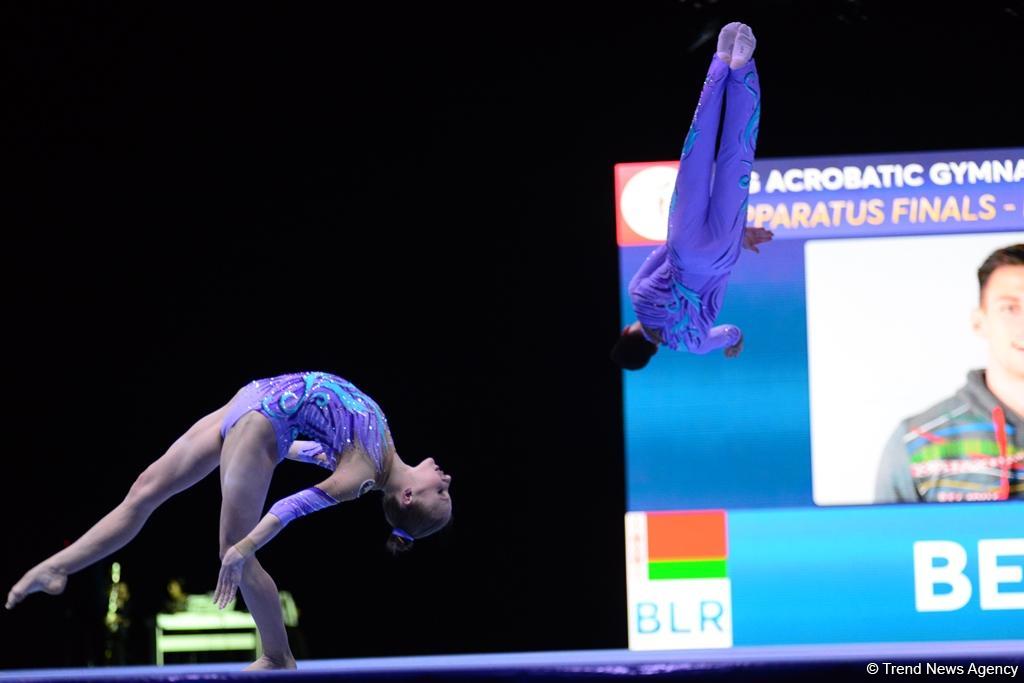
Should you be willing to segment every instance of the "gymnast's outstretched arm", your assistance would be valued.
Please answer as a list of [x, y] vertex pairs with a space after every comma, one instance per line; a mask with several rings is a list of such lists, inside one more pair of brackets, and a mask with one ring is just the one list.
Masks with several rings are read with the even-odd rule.
[[215, 603], [222, 608], [231, 602], [241, 580], [244, 561], [276, 536], [288, 523], [297, 518], [341, 502], [354, 499], [376, 487], [376, 470], [369, 456], [358, 446], [345, 451], [337, 468], [328, 478], [318, 484], [278, 501], [245, 537], [225, 552], [214, 597]]

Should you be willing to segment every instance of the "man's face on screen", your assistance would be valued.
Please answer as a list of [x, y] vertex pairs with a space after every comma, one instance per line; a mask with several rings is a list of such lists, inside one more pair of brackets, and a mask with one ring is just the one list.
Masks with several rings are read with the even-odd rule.
[[1024, 265], [1007, 265], [998, 267], [990, 276], [983, 291], [981, 305], [975, 319], [975, 330], [989, 342], [990, 361], [1017, 378], [1024, 379]]

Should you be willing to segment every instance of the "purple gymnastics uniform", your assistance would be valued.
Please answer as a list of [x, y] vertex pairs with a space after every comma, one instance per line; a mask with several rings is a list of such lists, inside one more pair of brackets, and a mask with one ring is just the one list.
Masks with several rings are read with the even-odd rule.
[[285, 458], [292, 443], [300, 437], [319, 443], [323, 448], [327, 461], [308, 460], [332, 470], [336, 468], [338, 455], [355, 440], [369, 453], [378, 472], [382, 471], [385, 448], [385, 433], [388, 428], [386, 419], [378, 405], [351, 383], [337, 376], [321, 372], [303, 372], [257, 380], [244, 387], [231, 404], [221, 429], [222, 439], [241, 417], [251, 411], [258, 411], [270, 420], [276, 435], [279, 458]]
[[[722, 304], [730, 272], [739, 257], [744, 234], [750, 177], [760, 119], [760, 90], [754, 61], [734, 71], [716, 55], [713, 59], [683, 149], [669, 211], [667, 242], [652, 253], [629, 283], [629, 291], [638, 320], [648, 329], [657, 332], [662, 343], [676, 351], [683, 347], [699, 355], [740, 341], [741, 330], [733, 325], [714, 325]], [[724, 97], [726, 108], [717, 160], [714, 151]]]

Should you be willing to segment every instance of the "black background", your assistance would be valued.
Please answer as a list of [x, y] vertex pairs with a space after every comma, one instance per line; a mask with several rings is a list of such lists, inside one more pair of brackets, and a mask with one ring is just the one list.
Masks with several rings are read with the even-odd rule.
[[[622, 514], [624, 509], [620, 377], [606, 356], [619, 328], [612, 164], [677, 158], [721, 24], [741, 19], [754, 27], [763, 97], [759, 157], [1002, 147], [1021, 145], [1023, 2], [901, 3], [864, 0], [712, 2], [653, 0], [615, 3], [445, 3], [297, 6], [89, 3], [5, 5], [0, 23], [3, 60], [4, 268], [3, 592], [28, 568], [78, 535], [121, 499], [138, 473], [195, 420], [218, 407], [249, 379], [304, 369], [325, 369], [350, 379], [383, 405], [404, 459], [434, 456], [454, 477], [455, 520], [451, 528], [395, 561], [382, 550], [388, 532], [376, 495], [299, 521], [260, 553], [265, 565], [299, 605], [307, 657], [327, 657], [624, 647], [626, 643]], [[160, 608], [168, 578], [179, 575], [193, 592], [212, 590], [217, 574], [218, 485], [213, 476], [160, 508], [137, 539], [116, 555], [132, 594], [131, 659], [142, 662], [150, 654], [144, 619]], [[72, 578], [63, 597], [32, 596], [15, 611], [0, 613], [0, 668], [96, 663], [108, 560]], [[276, 474], [270, 500], [321, 480], [321, 470], [286, 462]]]

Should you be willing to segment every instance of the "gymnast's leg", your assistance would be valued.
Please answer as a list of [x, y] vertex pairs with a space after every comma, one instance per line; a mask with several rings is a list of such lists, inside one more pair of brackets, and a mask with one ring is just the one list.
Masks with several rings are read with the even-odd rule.
[[[267, 493], [273, 472], [279, 460], [273, 427], [264, 416], [256, 412], [251, 412], [242, 418], [226, 435], [221, 456], [221, 471], [222, 505], [220, 521], [220, 555], [247, 535], [261, 519]], [[246, 604], [258, 627], [264, 655], [248, 669], [295, 669], [295, 662], [288, 643], [277, 586], [255, 556], [251, 556], [245, 561], [240, 588]]]
[[[761, 93], [756, 68], [752, 58], [754, 39], [749, 27], [741, 24], [736, 40], [733, 63], [742, 63], [728, 75], [724, 119], [708, 216], [708, 227], [716, 243], [720, 244], [721, 262], [715, 263], [716, 267], [726, 270], [732, 267], [738, 257], [745, 225], [750, 176], [754, 160], [761, 109]], [[738, 57], [739, 52], [745, 56], [744, 60]]]
[[168, 449], [166, 453], [146, 468], [135, 481], [124, 500], [72, 544], [30, 569], [11, 589], [7, 596], [6, 608], [11, 609], [28, 595], [40, 591], [53, 595], [62, 593], [68, 576], [100, 560], [127, 544], [141, 529], [154, 510], [173, 495], [192, 486], [218, 466], [221, 444], [220, 429], [227, 405], [198, 421]]
[[[667, 244], [670, 258], [675, 265], [685, 270], [690, 268], [688, 261], [698, 256], [707, 240], [705, 225], [707, 217], [711, 186], [711, 178], [725, 83], [729, 73], [729, 65], [716, 53], [713, 59], [703, 86], [695, 114], [684, 143], [674, 190], [669, 211]], [[728, 27], [721, 32], [726, 33]]]

